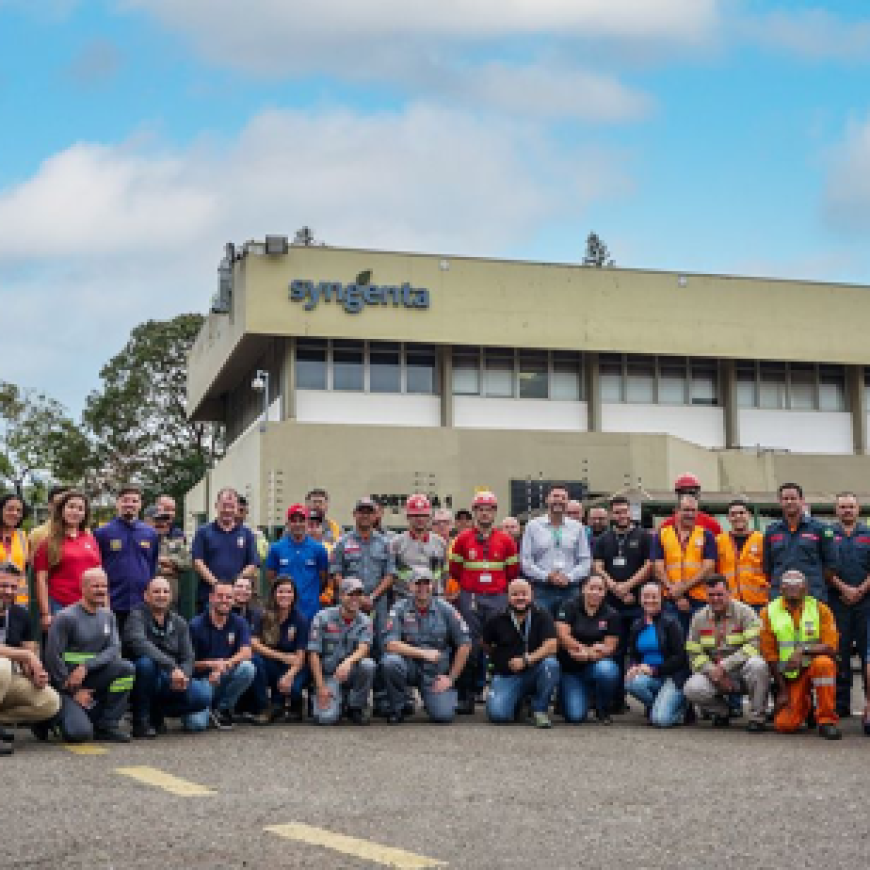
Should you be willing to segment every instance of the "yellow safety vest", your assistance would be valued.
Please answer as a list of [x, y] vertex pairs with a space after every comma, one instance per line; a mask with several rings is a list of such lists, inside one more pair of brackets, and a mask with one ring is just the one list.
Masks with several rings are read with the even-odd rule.
[[[684, 549], [680, 542], [678, 534], [674, 527], [668, 526], [660, 530], [660, 539], [664, 555], [665, 570], [670, 585], [680, 583], [695, 576], [701, 568], [704, 560], [705, 530], [698, 525], [693, 529]], [[701, 601], [707, 601], [706, 588], [702, 583], [687, 592], [690, 598]]]
[[[768, 606], [768, 618], [773, 632], [777, 639], [781, 669], [799, 645], [815, 643], [820, 640], [820, 614], [818, 604], [815, 598], [806, 595], [799, 623], [799, 628], [795, 628], [792, 615], [786, 608], [782, 598], [778, 598]], [[799, 670], [783, 671], [785, 678], [792, 679], [798, 675]], [[805, 658], [803, 665], [808, 666], [810, 662]]]
[[24, 531], [17, 528], [13, 533], [8, 554], [5, 546], [0, 542], [0, 561], [5, 562], [9, 561], [15, 564], [21, 571], [22, 575], [19, 579], [19, 590], [15, 598], [16, 603], [26, 607], [29, 603], [29, 594], [26, 573], [29, 551], [27, 537]]

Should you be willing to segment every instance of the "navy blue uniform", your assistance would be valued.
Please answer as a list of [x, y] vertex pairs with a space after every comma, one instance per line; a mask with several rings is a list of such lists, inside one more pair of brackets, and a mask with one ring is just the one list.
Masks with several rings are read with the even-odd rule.
[[[248, 527], [240, 524], [227, 531], [221, 528], [216, 521], [198, 528], [192, 544], [192, 559], [204, 562], [209, 571], [219, 580], [233, 582], [248, 565], [260, 566], [255, 535]], [[211, 588], [210, 584], [200, 578], [197, 596], [200, 607], [207, 601]]]
[[117, 516], [105, 525], [95, 530], [93, 534], [99, 545], [103, 567], [108, 577], [111, 610], [125, 614], [143, 602], [145, 588], [157, 570], [159, 547], [158, 535], [154, 529], [142, 521], [134, 520], [131, 524]]
[[796, 529], [792, 532], [785, 520], [776, 521], [767, 527], [763, 541], [763, 569], [770, 582], [770, 600], [780, 596], [780, 578], [786, 570], [795, 570], [802, 572], [807, 579], [809, 594], [818, 600], [828, 603], [828, 585], [825, 579], [825, 571], [835, 571], [837, 567], [837, 548], [833, 530], [813, 518], [803, 516]]

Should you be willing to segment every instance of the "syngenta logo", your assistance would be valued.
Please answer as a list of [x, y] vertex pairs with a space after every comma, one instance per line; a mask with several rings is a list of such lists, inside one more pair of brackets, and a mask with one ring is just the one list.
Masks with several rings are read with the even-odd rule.
[[304, 310], [310, 311], [317, 307], [319, 302], [335, 302], [343, 306], [345, 311], [352, 314], [358, 314], [365, 306], [388, 306], [427, 310], [430, 306], [430, 297], [428, 289], [414, 288], [408, 283], [398, 286], [389, 286], [346, 284], [334, 281], [321, 281], [317, 283], [309, 280], [296, 279], [291, 282], [289, 290], [289, 297], [291, 301], [304, 303]]

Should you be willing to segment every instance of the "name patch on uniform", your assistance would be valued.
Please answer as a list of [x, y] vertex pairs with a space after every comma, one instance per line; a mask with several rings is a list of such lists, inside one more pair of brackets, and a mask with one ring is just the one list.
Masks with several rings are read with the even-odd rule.
[[800, 535], [801, 538], [815, 541], [819, 540], [819, 536], [812, 533], [805, 532]]
[[606, 620], [603, 620], [599, 621], [599, 629], [606, 629], [608, 624]]
[[245, 544], [245, 541], [244, 536], [239, 536], [237, 539], [237, 545], [239, 549], [244, 548]]
[[123, 542], [118, 539], [110, 539], [110, 549], [114, 551], [120, 551], [123, 546]]
[[233, 632], [229, 632], [227, 636], [228, 643], [231, 645], [234, 644], [235, 640], [235, 635]]
[[288, 641], [292, 641], [296, 636], [297, 631], [296, 626], [290, 626], [287, 631], [287, 637]]
[[140, 546], [144, 548], [149, 549], [151, 544], [150, 541], [145, 540], [141, 540], [143, 541], [140, 541]]
[[339, 625], [331, 624], [327, 624], [326, 631], [330, 633], [340, 633], [341, 629]]

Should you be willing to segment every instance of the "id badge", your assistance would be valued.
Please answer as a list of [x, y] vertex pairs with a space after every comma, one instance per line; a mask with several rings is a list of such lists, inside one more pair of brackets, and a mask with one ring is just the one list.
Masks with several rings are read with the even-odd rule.
[[487, 573], [485, 574], [480, 574], [478, 578], [480, 583], [492, 583], [492, 575]]
[[613, 567], [624, 567], [626, 564], [626, 558], [623, 556], [618, 556], [613, 558]]

